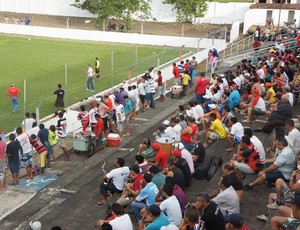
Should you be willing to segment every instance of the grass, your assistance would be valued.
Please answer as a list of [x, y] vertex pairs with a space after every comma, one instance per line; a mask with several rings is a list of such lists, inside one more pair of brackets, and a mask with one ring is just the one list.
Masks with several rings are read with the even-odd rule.
[[[24, 96], [23, 83], [25, 78], [27, 83], [27, 93], [26, 97], [27, 101], [26, 111], [31, 112], [35, 112], [35, 107], [40, 106], [40, 117], [44, 117], [51, 114], [55, 111], [54, 104], [55, 98], [52, 93], [57, 89], [57, 84], [61, 83], [66, 93], [65, 101], [70, 105], [92, 95], [92, 93], [85, 90], [87, 64], [91, 64], [94, 68], [94, 58], [99, 56], [100, 62], [101, 80], [95, 82], [95, 93], [100, 92], [117, 84], [128, 78], [128, 67], [137, 64], [133, 71], [132, 77], [142, 73], [150, 67], [157, 65], [157, 56], [162, 53], [160, 59], [160, 63], [164, 63], [173, 59], [179, 56], [179, 48], [167, 48], [152, 46], [137, 46], [137, 61], [136, 58], [136, 45], [131, 45], [89, 42], [85, 42], [39, 38], [31, 38], [29, 41], [28, 37], [0, 35], [0, 56], [1, 82], [0, 89], [3, 95], [13, 82], [22, 92], [19, 98], [20, 107], [16, 114], [12, 113], [11, 104], [9, 98], [4, 96], [0, 104], [0, 117], [1, 121], [0, 126], [6, 133], [12, 130], [21, 124], [23, 117]], [[65, 84], [65, 65], [67, 66], [67, 88]], [[113, 69], [112, 67], [112, 51], [113, 52]]]

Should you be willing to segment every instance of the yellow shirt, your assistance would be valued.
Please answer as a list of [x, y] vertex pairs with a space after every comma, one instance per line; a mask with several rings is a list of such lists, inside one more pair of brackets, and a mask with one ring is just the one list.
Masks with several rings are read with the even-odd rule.
[[187, 74], [183, 74], [182, 77], [182, 85], [187, 86], [188, 85], [188, 81], [191, 80], [190, 76]]
[[52, 146], [56, 145], [57, 141], [56, 137], [56, 135], [57, 137], [56, 132], [53, 132], [49, 130], [49, 134], [48, 139], [50, 146]]
[[217, 120], [213, 121], [210, 128], [211, 130], [219, 135], [221, 139], [224, 139], [226, 136], [226, 131], [222, 124], [222, 123], [219, 119], [215, 119]]
[[268, 100], [270, 103], [274, 103], [276, 101], [275, 96], [276, 94], [273, 88], [272, 87], [270, 88], [269, 89], [267, 92], [271, 92], [271, 95]]

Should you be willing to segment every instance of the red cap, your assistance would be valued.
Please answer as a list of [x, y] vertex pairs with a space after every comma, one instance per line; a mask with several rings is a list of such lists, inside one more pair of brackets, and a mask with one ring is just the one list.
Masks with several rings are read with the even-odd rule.
[[175, 156], [179, 158], [181, 158], [182, 154], [181, 155], [181, 150], [177, 149], [173, 150], [170, 152]]
[[252, 90], [252, 94], [254, 94], [259, 95], [259, 91], [257, 90]]
[[154, 142], [155, 143], [151, 143], [151, 148], [152, 146], [153, 150], [158, 151], [160, 149], [160, 145], [159, 144]]
[[237, 87], [236, 83], [235, 85], [234, 83], [231, 87], [236, 89]]

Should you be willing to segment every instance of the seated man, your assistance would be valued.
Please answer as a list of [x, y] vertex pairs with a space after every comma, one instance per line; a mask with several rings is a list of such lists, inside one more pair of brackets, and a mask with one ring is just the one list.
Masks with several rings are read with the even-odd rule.
[[[164, 213], [162, 213], [159, 206], [155, 204], [152, 204], [152, 205], [143, 210], [141, 220], [139, 224], [138, 230], [157, 230], [164, 226], [168, 226], [170, 223], [170, 222]], [[151, 223], [145, 227], [145, 223], [146, 221]]]
[[141, 170], [143, 175], [146, 173], [148, 173], [150, 168], [152, 167], [145, 161], [145, 160], [144, 156], [140, 155], [136, 155], [135, 158], [136, 162], [134, 162], [138, 165]]
[[238, 143], [240, 142], [243, 135], [244, 131], [243, 125], [239, 122], [238, 121], [236, 117], [233, 117], [230, 119], [232, 123], [232, 127], [230, 128], [230, 132], [227, 136], [227, 139], [230, 147], [225, 150], [227, 152], [232, 152], [234, 148], [234, 143]]
[[151, 159], [146, 160], [149, 165], [153, 166], [157, 166], [162, 169], [166, 168], [167, 159], [167, 155], [164, 150], [160, 150], [160, 145], [157, 143], [152, 143], [151, 146], [156, 153], [155, 158], [154, 160], [149, 160]]
[[266, 108], [265, 103], [261, 96], [260, 95], [258, 90], [252, 90], [252, 94], [254, 99], [253, 99], [252, 103], [247, 105], [247, 118], [244, 122], [250, 123], [251, 122], [252, 114], [257, 115], [264, 115], [266, 112]]
[[224, 216], [228, 214], [239, 213], [240, 213], [240, 207], [239, 198], [233, 187], [230, 185], [230, 181], [228, 177], [227, 176], [223, 176], [220, 180], [219, 184], [220, 191], [218, 195], [212, 199], [220, 208], [223, 215]]
[[196, 134], [195, 133], [192, 137], [192, 140], [195, 146], [191, 152], [194, 165], [194, 168], [196, 168], [204, 161], [205, 157], [205, 152], [206, 152], [205, 148], [201, 142], [200, 141], [200, 136]]
[[139, 194], [131, 204], [131, 208], [135, 215], [137, 221], [138, 223], [141, 219], [140, 211], [147, 206], [149, 206], [155, 203], [155, 198], [158, 191], [158, 189], [156, 185], [152, 182], [151, 183], [152, 177], [150, 174], [145, 174], [144, 176], [144, 180], [142, 180], [141, 179], [140, 184], [146, 183], [146, 186], [141, 190]]
[[295, 154], [298, 156], [300, 152], [300, 131], [296, 128], [295, 127], [294, 121], [292, 119], [288, 119], [290, 120], [287, 120], [285, 126], [288, 131], [288, 136], [291, 143], [290, 143]]
[[226, 135], [226, 131], [222, 124], [220, 120], [216, 118], [216, 114], [215, 113], [211, 113], [213, 114], [210, 114], [210, 118], [212, 122], [211, 126], [207, 132], [206, 136], [206, 140], [203, 146], [206, 147], [208, 146], [208, 142], [210, 141], [214, 141], [220, 139], [225, 139]]
[[125, 188], [123, 191], [122, 196], [118, 199], [117, 203], [118, 203], [123, 207], [125, 207], [131, 204], [131, 203], [138, 195], [141, 189], [142, 189], [141, 180], [143, 180], [143, 176], [140, 172], [140, 169], [138, 165], [134, 164], [133, 164], [130, 169], [130, 177], [132, 178], [133, 182], [134, 183], [130, 183], [126, 182], [125, 184]]
[[166, 175], [160, 172], [163, 171], [157, 166], [153, 166], [149, 169], [149, 173], [150, 173], [152, 177], [152, 181], [155, 185], [156, 183], [157, 188], [160, 189], [162, 187], [165, 182]]
[[281, 178], [287, 181], [289, 181], [293, 170], [294, 170], [295, 166], [295, 155], [293, 151], [288, 145], [287, 141], [284, 137], [280, 136], [277, 140], [277, 146], [280, 151], [281, 151], [275, 161], [272, 165], [259, 172], [258, 177], [255, 181], [244, 186], [244, 190], [246, 191], [250, 189], [252, 189], [256, 186], [261, 185], [265, 183], [265, 181], [274, 183], [277, 179]]
[[[252, 142], [251, 144], [250, 137], [246, 136], [243, 136], [239, 147], [237, 155], [234, 155], [231, 161], [234, 165], [236, 169], [240, 173], [248, 175], [251, 174], [255, 174], [257, 170], [257, 166], [259, 161], [259, 155], [254, 146]], [[244, 175], [239, 175], [242, 176]]]
[[179, 229], [200, 229], [200, 225], [199, 214], [197, 210], [191, 207], [188, 207], [185, 212], [184, 214], [184, 218], [182, 219], [178, 228]]
[[237, 213], [234, 213], [230, 215], [226, 215], [225, 222], [227, 222], [226, 226], [226, 230], [250, 230], [250, 229], [246, 224], [245, 226], [244, 221], [241, 215]]
[[110, 194], [118, 193], [122, 193], [125, 186], [125, 183], [129, 176], [130, 172], [129, 167], [125, 166], [124, 165], [125, 162], [123, 158], [117, 158], [116, 163], [116, 168], [112, 170], [104, 176], [104, 182], [101, 183], [100, 188], [100, 194], [101, 194], [103, 198], [102, 200], [98, 202], [98, 205], [102, 205], [108, 201], [108, 192], [110, 192]]

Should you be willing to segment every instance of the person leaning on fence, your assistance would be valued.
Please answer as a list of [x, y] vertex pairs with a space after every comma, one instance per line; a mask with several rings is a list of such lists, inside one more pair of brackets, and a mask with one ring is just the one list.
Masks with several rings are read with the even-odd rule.
[[40, 166], [41, 168], [39, 173], [42, 174], [46, 173], [45, 172], [44, 170], [46, 165], [45, 163], [46, 161], [47, 149], [43, 144], [39, 138], [34, 134], [32, 134], [29, 139], [30, 139], [30, 142], [37, 152], [39, 153], [40, 157]]

